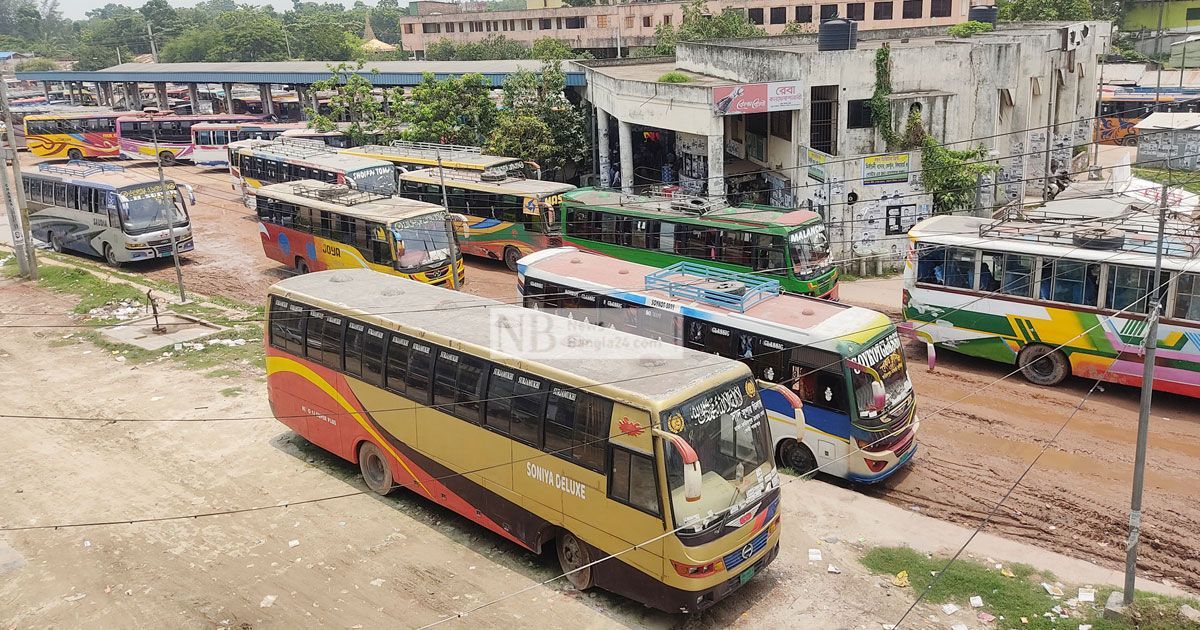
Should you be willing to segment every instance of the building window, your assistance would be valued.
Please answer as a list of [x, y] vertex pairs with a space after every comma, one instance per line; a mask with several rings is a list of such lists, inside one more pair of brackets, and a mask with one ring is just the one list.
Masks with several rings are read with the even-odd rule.
[[422, 26], [422, 32], [427, 34], [430, 33], [440, 33], [440, 24], [434, 23], [423, 23]]
[[787, 14], [786, 7], [772, 7], [770, 10], [770, 24], [782, 24], [786, 22], [787, 18]]
[[652, 16], [643, 16], [642, 21], [642, 26], [646, 28], [652, 27]]
[[635, 20], [634, 16], [625, 16], [624, 21], [624, 27], [627, 29], [633, 29], [635, 24]]
[[812, 10], [812, 6], [799, 6], [795, 8], [795, 22], [800, 23], [811, 23], [813, 14]]
[[669, 14], [667, 14], [663, 16], [662, 20], [662, 24], [665, 25], [670, 25], [672, 22], [672, 16]]
[[812, 148], [836, 156], [836, 132], [837, 128], [836, 123], [838, 86], [813, 86], [810, 92], [810, 143]]
[[609, 16], [605, 15], [598, 15], [597, 18], [597, 28], [609, 28]]
[[770, 123], [770, 135], [790, 142], [792, 137], [792, 111], [778, 111], [769, 113]]
[[566, 18], [565, 23], [565, 29], [581, 29], [585, 28], [585, 17], [580, 16]]
[[873, 122], [869, 105], [869, 99], [856, 99], [848, 101], [847, 116], [847, 128], [852, 129], [869, 128], [873, 127]]
[[820, 18], [822, 21], [836, 18], [838, 15], [838, 5], [834, 4], [820, 5]]
[[865, 21], [865, 3], [850, 3], [846, 5], [846, 15], [848, 19], [858, 21]]
[[508, 20], [507, 22], [509, 31], [513, 31], [517, 30], [515, 20]]
[[923, 6], [922, 0], [903, 0], [902, 11], [902, 17], [905, 19], [918, 19], [922, 18]]
[[413, 24], [405, 24], [404, 27], [404, 33], [407, 34], [412, 34], [414, 33]]
[[750, 8], [748, 11], [748, 18], [751, 23], [756, 25], [760, 25], [764, 24], [764, 8]]
[[556, 18], [556, 28], [560, 30], [564, 29], [563, 28], [563, 20], [560, 16], [559, 18]]
[[540, 30], [552, 30], [552, 23], [551, 19], [547, 18], [540, 18], [538, 21]]
[[931, 0], [931, 17], [947, 17], [951, 16], [952, 12], [951, 0]]
[[893, 4], [890, 0], [886, 2], [873, 2], [873, 20], [891, 20], [893, 17]]
[[456, 32], [455, 31], [455, 23], [446, 23], [445, 26], [445, 32], [450, 33]]
[[1200, 20], [1200, 7], [1195, 7], [1193, 8], [1187, 8], [1186, 10], [1185, 21], [1193, 21]]

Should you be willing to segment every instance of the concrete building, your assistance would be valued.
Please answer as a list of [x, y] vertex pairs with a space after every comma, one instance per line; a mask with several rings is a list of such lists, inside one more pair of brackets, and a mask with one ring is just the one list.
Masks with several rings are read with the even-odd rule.
[[[615, 57], [617, 51], [653, 45], [656, 28], [661, 25], [679, 25], [686, 2], [650, 2], [604, 3], [587, 7], [536, 8], [508, 11], [468, 11], [454, 3], [428, 0], [416, 0], [410, 4], [416, 15], [400, 18], [402, 46], [421, 59], [429, 45], [444, 39], [459, 44], [480, 41], [494, 34], [529, 44], [538, 38], [551, 37], [562, 40], [575, 49], [592, 51], [597, 57]], [[729, 10], [739, 11], [770, 35], [781, 34], [789, 22], [799, 23], [804, 29], [815, 31], [820, 20], [840, 16], [857, 21], [861, 30], [941, 25], [947, 26], [964, 21], [972, 0], [880, 0], [855, 2], [822, 0], [710, 0], [707, 7], [714, 13]]]
[[[587, 76], [586, 99], [596, 108], [599, 178], [611, 184], [616, 173], [624, 190], [672, 183], [694, 193], [818, 210], [826, 219], [837, 258], [870, 257], [899, 262], [908, 226], [931, 212], [932, 198], [921, 187], [921, 152], [890, 152], [868, 106], [876, 86], [876, 61], [882, 57], [891, 69], [890, 102], [893, 131], [902, 135], [909, 115], [918, 118], [927, 134], [952, 148], [986, 147], [999, 170], [980, 184], [977, 204], [982, 215], [994, 206], [1040, 193], [1045, 173], [1070, 162], [1074, 146], [1088, 142], [1097, 99], [1097, 61], [1111, 30], [1106, 22], [1071, 23], [1001, 24], [997, 31], [967, 39], [947, 38], [936, 28], [861, 31], [856, 49], [819, 51], [813, 35], [679, 44], [676, 58], [575, 61]], [[661, 82], [667, 72], [682, 74], [687, 83]]]

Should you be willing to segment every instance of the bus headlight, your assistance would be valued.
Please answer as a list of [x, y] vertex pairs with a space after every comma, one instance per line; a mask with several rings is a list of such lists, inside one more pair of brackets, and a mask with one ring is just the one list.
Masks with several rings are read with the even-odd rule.
[[680, 576], [691, 578], [701, 578], [710, 576], [724, 569], [723, 561], [719, 560], [702, 565], [694, 565], [678, 562], [672, 559], [672, 563], [675, 569]]
[[146, 249], [150, 247], [148, 244], [143, 243], [129, 242], [125, 242], [125, 248], [129, 250]]

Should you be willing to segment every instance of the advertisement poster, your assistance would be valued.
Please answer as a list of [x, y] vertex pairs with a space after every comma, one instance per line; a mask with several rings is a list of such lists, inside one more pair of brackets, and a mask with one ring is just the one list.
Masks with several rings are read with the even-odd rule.
[[827, 177], [825, 165], [830, 155], [810, 148], [807, 151], [808, 175], [809, 178], [821, 183], [826, 182]]
[[712, 92], [713, 111], [717, 116], [744, 114], [749, 114], [800, 109], [803, 105], [803, 94], [802, 83], [798, 81], [747, 84], [713, 87]]
[[903, 183], [908, 182], [910, 157], [909, 153], [899, 154], [879, 155], [865, 157], [862, 162], [863, 180], [864, 185], [873, 185]]

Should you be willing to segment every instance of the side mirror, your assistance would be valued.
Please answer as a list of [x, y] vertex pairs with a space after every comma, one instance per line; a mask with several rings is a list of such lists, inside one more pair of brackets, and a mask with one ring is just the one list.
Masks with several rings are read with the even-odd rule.
[[684, 485], [685, 501], [690, 502], [700, 501], [702, 490], [702, 479], [703, 473], [696, 452], [684, 438], [678, 435], [655, 428], [652, 433], [670, 443], [680, 455], [682, 462], [682, 470], [684, 478]]
[[886, 389], [878, 372], [871, 368], [853, 361], [847, 360], [847, 364], [852, 368], [860, 371], [872, 378], [871, 388], [872, 398], [871, 411], [879, 411], [885, 408], [887, 400], [886, 393]]
[[469, 221], [465, 215], [458, 213], [449, 213], [448, 215], [449, 219], [460, 227], [461, 231], [460, 237], [467, 238], [469, 235]]
[[191, 185], [187, 184], [181, 184], [178, 186], [181, 186], [187, 191], [190, 204], [193, 206], [196, 204], [196, 198], [195, 194], [194, 189]]

